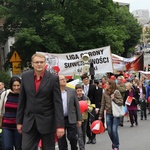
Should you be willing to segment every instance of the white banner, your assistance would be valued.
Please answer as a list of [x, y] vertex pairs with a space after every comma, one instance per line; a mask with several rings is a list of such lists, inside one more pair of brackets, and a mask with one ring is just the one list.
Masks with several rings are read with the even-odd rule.
[[150, 75], [150, 72], [148, 71], [138, 71], [141, 73], [146, 75]]
[[46, 53], [40, 52], [38, 53], [42, 53], [45, 55], [47, 63], [47, 69], [52, 72], [54, 71], [58, 74], [70, 76], [77, 75], [82, 75], [83, 71], [82, 70], [83, 65], [84, 67], [84, 63], [82, 59], [82, 55], [84, 54], [88, 54], [91, 62], [94, 64], [95, 72], [95, 74], [110, 72], [113, 72], [113, 69], [112, 60], [110, 46], [106, 46], [108, 47], [99, 48], [88, 50], [76, 52], [59, 54], [53, 53]]
[[114, 70], [123, 71], [136, 71], [143, 70], [144, 64], [143, 55], [134, 56], [130, 58], [126, 58], [113, 54], [112, 55], [112, 61], [114, 68]]

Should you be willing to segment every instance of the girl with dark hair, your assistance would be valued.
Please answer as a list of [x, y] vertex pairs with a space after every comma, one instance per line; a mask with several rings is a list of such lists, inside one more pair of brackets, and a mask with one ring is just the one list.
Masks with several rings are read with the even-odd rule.
[[102, 100], [101, 105], [99, 119], [102, 119], [103, 113], [104, 115], [104, 110], [106, 110], [106, 118], [107, 130], [110, 138], [112, 142], [112, 146], [113, 150], [119, 150], [119, 140], [118, 131], [118, 127], [120, 120], [120, 118], [118, 117], [114, 117], [112, 113], [112, 101], [113, 101], [118, 105], [120, 106], [123, 105], [123, 100], [121, 94], [117, 88], [115, 81], [111, 80], [107, 80], [109, 81], [106, 84], [106, 90], [104, 91]]
[[14, 147], [15, 149], [16, 150], [21, 150], [21, 141], [22, 139], [21, 134], [18, 133], [16, 126], [16, 116], [18, 104], [19, 92], [20, 92], [21, 80], [19, 77], [15, 76], [11, 78], [10, 83], [10, 89], [7, 90], [2, 93], [0, 103], [0, 113], [3, 114], [2, 129], [2, 137], [3, 149], [6, 150], [13, 150]]

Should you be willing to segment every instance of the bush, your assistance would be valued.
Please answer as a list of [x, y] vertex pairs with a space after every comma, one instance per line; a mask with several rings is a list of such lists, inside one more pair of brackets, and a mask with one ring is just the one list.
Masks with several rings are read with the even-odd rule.
[[8, 88], [9, 90], [10, 86], [9, 88], [10, 77], [11, 79], [10, 74], [9, 76], [6, 72], [0, 71], [0, 82], [4, 82], [6, 90]]

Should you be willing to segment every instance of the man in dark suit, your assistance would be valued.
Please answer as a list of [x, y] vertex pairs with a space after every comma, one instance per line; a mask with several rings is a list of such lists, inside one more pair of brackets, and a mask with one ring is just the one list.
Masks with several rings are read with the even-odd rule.
[[46, 61], [45, 56], [39, 53], [37, 53], [32, 56], [32, 65], [34, 69], [34, 70], [24, 72], [22, 75], [21, 92], [20, 90], [19, 103], [17, 113], [17, 128], [20, 134], [21, 132], [22, 134], [22, 150], [36, 150], [38, 144], [40, 140], [41, 138], [42, 140], [42, 146], [44, 150], [50, 150], [48, 149], [54, 150], [55, 148], [55, 132], [58, 137], [59, 138], [63, 136], [64, 134], [64, 129], [63, 108], [62, 101], [58, 76], [55, 75], [45, 70]]
[[63, 104], [64, 118], [65, 124], [65, 128], [66, 132], [65, 133], [63, 137], [58, 140], [59, 150], [68, 150], [68, 147], [66, 137], [66, 133], [67, 131], [67, 137], [70, 142], [71, 148], [71, 150], [76, 150], [78, 149], [77, 144], [77, 126], [80, 127], [82, 123], [82, 119], [80, 110], [78, 100], [77, 98], [75, 89], [73, 89], [66, 87], [66, 80], [64, 76], [63, 75], [59, 75], [60, 86], [62, 98]]
[[97, 86], [93, 84], [89, 84], [89, 79], [88, 75], [84, 74], [81, 77], [83, 84], [82, 89], [83, 87], [84, 94], [90, 99], [91, 103], [91, 104], [95, 104], [95, 108], [93, 109], [91, 113], [88, 114], [88, 118], [87, 131], [87, 136], [89, 140], [88, 139], [87, 144], [95, 144], [96, 142], [96, 134], [92, 133], [90, 128], [90, 124], [94, 121], [98, 119], [98, 115], [100, 107], [100, 104], [102, 96], [102, 89], [98, 88]]

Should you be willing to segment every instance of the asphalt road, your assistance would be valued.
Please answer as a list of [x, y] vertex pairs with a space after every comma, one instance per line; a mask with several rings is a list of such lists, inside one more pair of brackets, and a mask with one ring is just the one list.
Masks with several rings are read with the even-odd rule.
[[[138, 112], [138, 121], [139, 125], [138, 126], [130, 127], [130, 122], [127, 122], [127, 118], [125, 116], [124, 121], [124, 126], [122, 127], [119, 126], [119, 130], [120, 146], [120, 150], [149, 150], [150, 148], [150, 115], [147, 116], [147, 120], [140, 120], [140, 115]], [[102, 134], [97, 135], [97, 143], [95, 144], [86, 144], [86, 150], [112, 150], [111, 147], [111, 142], [108, 135], [107, 131], [106, 131]], [[55, 146], [57, 147], [57, 145]], [[55, 148], [57, 149], [59, 148]], [[70, 150], [70, 148], [68, 149]]]
[[[138, 112], [138, 115], [139, 125], [131, 128], [130, 126], [130, 122], [127, 122], [126, 116], [124, 119], [124, 125], [123, 127], [119, 127], [120, 146], [120, 150], [149, 150], [150, 148], [150, 116], [149, 114], [147, 120], [140, 120], [140, 116]], [[111, 150], [111, 142], [108, 135], [107, 130], [105, 133], [98, 135], [97, 136], [97, 143], [93, 145], [92, 144], [88, 145], [86, 143], [86, 150], [98, 150], [96, 149], [103, 150]]]

